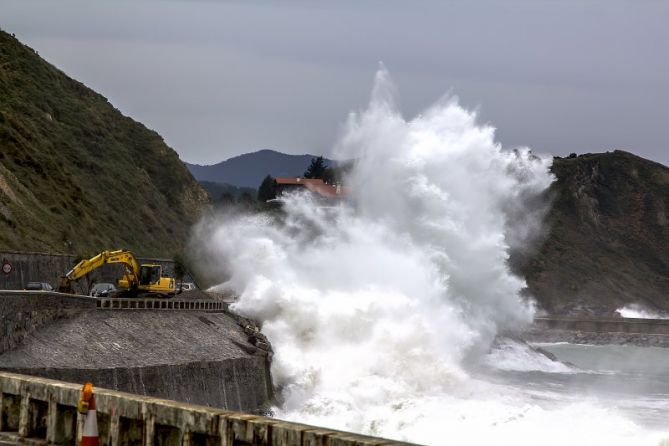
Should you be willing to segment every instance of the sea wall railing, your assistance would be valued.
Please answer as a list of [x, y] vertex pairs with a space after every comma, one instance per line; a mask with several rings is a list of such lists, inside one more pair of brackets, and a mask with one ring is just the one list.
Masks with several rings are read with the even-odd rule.
[[103, 310], [192, 310], [214, 312], [221, 312], [227, 310], [228, 304], [222, 301], [209, 299], [197, 300], [182, 300], [175, 298], [96, 298], [96, 308]]

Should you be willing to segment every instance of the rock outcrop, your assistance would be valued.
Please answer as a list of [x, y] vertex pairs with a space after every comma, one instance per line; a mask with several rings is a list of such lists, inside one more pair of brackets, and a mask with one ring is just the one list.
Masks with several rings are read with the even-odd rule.
[[545, 224], [546, 232], [536, 251], [512, 256], [512, 264], [527, 280], [529, 293], [536, 298], [541, 309], [553, 314], [587, 314], [612, 315], [616, 309], [630, 303], [639, 303], [651, 309], [669, 311], [669, 210], [669, 168], [623, 151], [583, 155], [555, 159], [552, 169], [557, 179], [546, 197], [552, 202]]

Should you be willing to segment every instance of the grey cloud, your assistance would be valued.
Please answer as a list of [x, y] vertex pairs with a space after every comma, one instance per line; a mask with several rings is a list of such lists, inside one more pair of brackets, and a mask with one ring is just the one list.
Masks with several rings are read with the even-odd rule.
[[467, 106], [480, 109], [480, 119], [498, 127], [498, 137], [505, 146], [528, 145], [538, 151], [558, 154], [626, 148], [669, 165], [667, 116], [669, 61], [662, 56], [669, 42], [669, 31], [664, 23], [669, 7], [666, 2], [609, 0], [577, 1], [524, 0], [426, 1], [355, 1], [323, 2], [301, 1], [105, 1], [65, 0], [60, 2], [3, 0], [2, 28], [17, 35], [66, 72], [107, 96], [119, 109], [160, 132], [186, 161], [211, 162], [260, 148], [273, 148], [293, 153], [327, 153], [349, 111], [365, 106], [378, 60], [383, 60], [397, 81], [405, 115], [412, 116], [450, 90]]

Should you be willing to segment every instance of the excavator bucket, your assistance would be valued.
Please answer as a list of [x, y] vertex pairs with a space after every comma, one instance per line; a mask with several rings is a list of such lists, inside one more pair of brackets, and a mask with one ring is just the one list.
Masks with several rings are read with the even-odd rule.
[[66, 276], [60, 276], [59, 279], [57, 291], [63, 293], [74, 294], [74, 291], [72, 287], [72, 283], [68, 277]]

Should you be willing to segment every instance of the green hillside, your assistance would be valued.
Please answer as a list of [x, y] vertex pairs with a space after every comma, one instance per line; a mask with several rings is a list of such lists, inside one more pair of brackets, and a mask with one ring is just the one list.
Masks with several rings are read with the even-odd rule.
[[524, 258], [516, 258], [517, 266], [528, 282], [530, 293], [537, 298], [541, 307], [553, 313], [591, 314], [609, 314], [627, 303], [640, 303], [648, 308], [669, 311], [669, 168], [623, 151], [555, 159], [552, 169], [557, 179], [550, 191], [552, 205], [546, 221], [547, 233], [539, 251]]
[[184, 243], [191, 225], [209, 198], [179, 159], [177, 153], [165, 144], [160, 135], [119, 112], [103, 97], [40, 58], [34, 51], [0, 30], [0, 248], [81, 253], [90, 253], [107, 248], [127, 248], [146, 255], [169, 256]]

